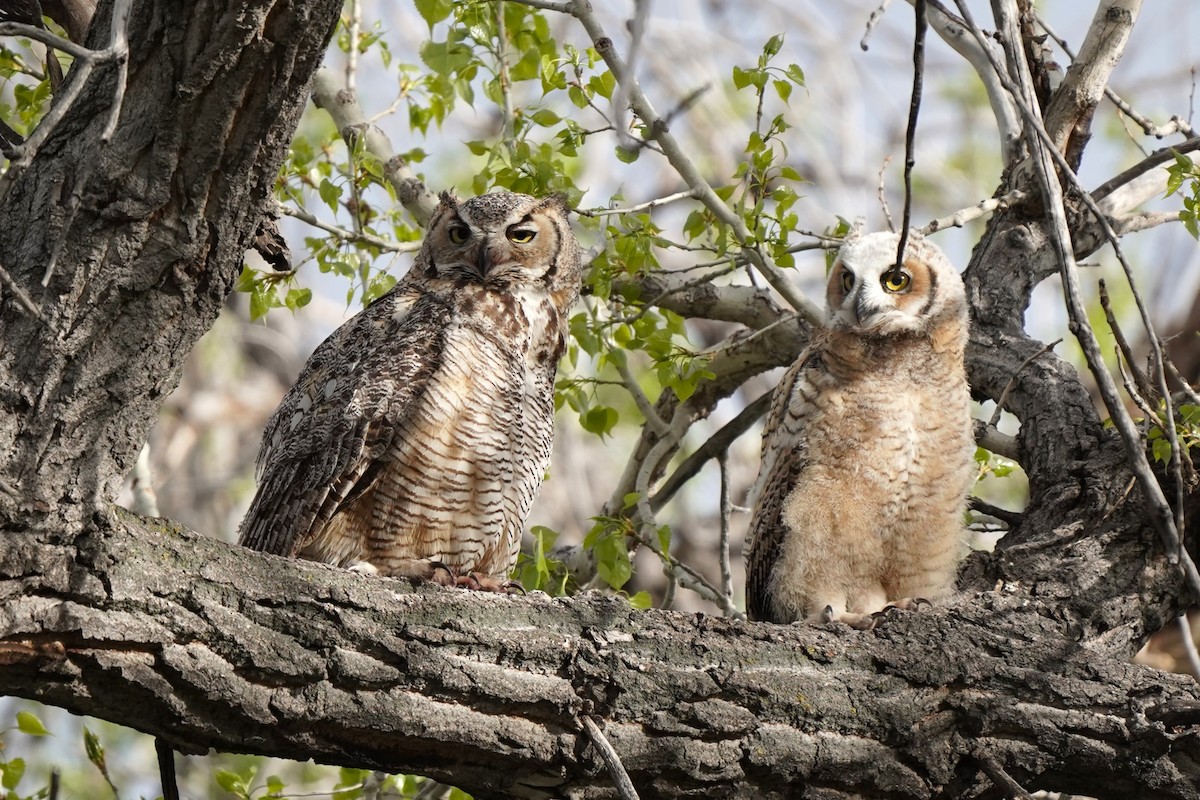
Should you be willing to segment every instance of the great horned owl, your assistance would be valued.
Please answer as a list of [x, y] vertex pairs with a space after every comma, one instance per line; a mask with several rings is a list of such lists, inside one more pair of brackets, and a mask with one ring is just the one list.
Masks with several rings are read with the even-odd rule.
[[890, 605], [908, 607], [918, 598], [935, 599], [949, 595], [963, 550], [963, 513], [973, 478], [973, 425], [963, 359], [968, 336], [968, 316], [963, 282], [939, 249], [916, 234], [909, 235], [902, 269], [893, 272], [899, 241], [893, 233], [848, 236], [830, 274], [826, 293], [828, 321], [786, 374], [774, 396], [764, 433], [761, 463], [747, 549], [747, 611], [752, 619], [784, 623], [800, 620], [839, 620], [858, 627], [870, 627], [875, 613]]
[[259, 487], [241, 527], [240, 544], [259, 550], [394, 576], [422, 577], [479, 588], [500, 588], [515, 562], [525, 521], [550, 459], [553, 434], [554, 375], [565, 346], [568, 311], [581, 289], [580, 253], [563, 199], [497, 192], [462, 201], [444, 192], [413, 267], [393, 289], [347, 322], [318, 347], [266, 426], [258, 460]]

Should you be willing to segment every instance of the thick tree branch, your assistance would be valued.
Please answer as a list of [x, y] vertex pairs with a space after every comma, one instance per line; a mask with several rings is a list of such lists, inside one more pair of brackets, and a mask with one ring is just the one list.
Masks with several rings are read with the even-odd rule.
[[0, 559], [0, 683], [5, 691], [111, 719], [163, 737], [182, 753], [216, 749], [287, 756], [303, 753], [322, 762], [422, 773], [457, 784], [481, 797], [589, 797], [612, 789], [608, 770], [579, 719], [585, 713], [596, 718], [643, 798], [684, 795], [788, 797], [834, 787], [894, 798], [960, 797], [988, 784], [969, 754], [983, 748], [1021, 785], [1113, 796], [1200, 798], [1189, 769], [1200, 756], [1200, 695], [1191, 680], [1131, 666], [1062, 638], [1052, 605], [1020, 587], [979, 594], [934, 611], [894, 615], [870, 633], [839, 626], [779, 626], [668, 612], [636, 612], [619, 598], [590, 595], [572, 600], [489, 596], [366, 576], [257, 554], [172, 528], [158, 529], [122, 512], [85, 534], [44, 541], [9, 530]]

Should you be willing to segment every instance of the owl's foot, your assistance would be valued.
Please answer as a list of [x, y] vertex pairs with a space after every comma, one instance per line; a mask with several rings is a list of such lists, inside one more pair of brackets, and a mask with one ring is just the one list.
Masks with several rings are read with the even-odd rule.
[[522, 594], [526, 593], [523, 586], [515, 580], [486, 576], [476, 572], [470, 572], [464, 575], [457, 576], [453, 585], [471, 590], [503, 593], [507, 593], [511, 590], [515, 590]]
[[826, 605], [819, 617], [821, 622], [839, 622], [858, 630], [870, 630], [874, 628], [876, 623], [875, 615], [848, 612], [844, 611], [835, 613], [832, 606]]
[[890, 601], [883, 609], [870, 615], [874, 620], [876, 624], [892, 615], [895, 611], [917, 611], [923, 606], [932, 608], [932, 604], [928, 599], [916, 597], [917, 598], [902, 598], [894, 601]]
[[379, 570], [375, 565], [365, 561], [356, 561], [347, 567], [348, 571], [358, 574], [365, 575], [379, 575]]

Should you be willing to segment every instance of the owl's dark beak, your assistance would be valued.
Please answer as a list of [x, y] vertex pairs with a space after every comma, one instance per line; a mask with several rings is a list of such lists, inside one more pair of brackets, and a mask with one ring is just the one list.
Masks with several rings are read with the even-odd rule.
[[860, 326], [873, 315], [874, 311], [867, 299], [865, 292], [860, 292], [856, 298], [854, 310], [856, 321]]
[[493, 265], [493, 261], [490, 255], [488, 247], [485, 245], [479, 248], [477, 256], [477, 265], [478, 274], [482, 277], [486, 277]]

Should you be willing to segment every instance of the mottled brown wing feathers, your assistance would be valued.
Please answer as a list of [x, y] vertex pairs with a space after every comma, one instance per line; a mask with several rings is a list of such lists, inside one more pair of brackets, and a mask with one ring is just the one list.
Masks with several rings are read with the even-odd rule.
[[404, 424], [409, 410], [424, 391], [429, 378], [438, 367], [442, 333], [449, 321], [450, 305], [432, 294], [417, 296], [398, 288], [369, 307], [318, 347], [299, 378], [265, 428], [259, 459], [259, 488], [241, 527], [240, 544], [255, 549], [291, 557], [352, 499], [367, 489], [377, 474], [395, 430]]
[[790, 419], [789, 405], [797, 380], [820, 359], [815, 348], [810, 348], [801, 355], [785, 374], [775, 392], [764, 428], [759, 483], [756, 487], [754, 511], [747, 534], [746, 563], [746, 601], [748, 617], [753, 620], [771, 620], [768, 591], [772, 568], [778, 562], [785, 531], [781, 517], [785, 499], [804, 466], [805, 456], [802, 440], [797, 439], [793, 433], [796, 421]]

